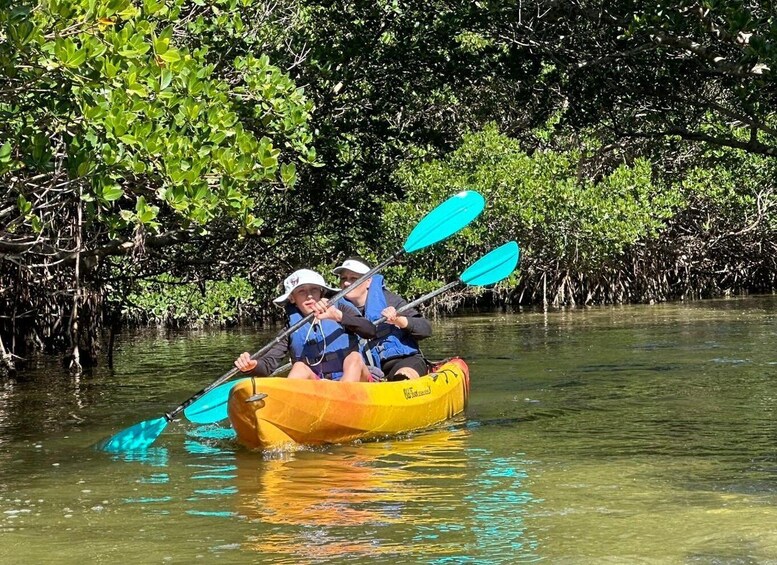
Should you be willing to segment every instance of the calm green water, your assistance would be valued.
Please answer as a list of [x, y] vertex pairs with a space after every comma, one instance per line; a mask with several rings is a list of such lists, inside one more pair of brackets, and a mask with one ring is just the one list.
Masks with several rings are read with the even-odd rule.
[[117, 456], [93, 450], [90, 445], [134, 423], [161, 415], [227, 370], [238, 352], [257, 349], [274, 335], [223, 332], [176, 335], [150, 333], [123, 336], [112, 373], [103, 369], [74, 381], [51, 362], [0, 386], [0, 562], [4, 563], [507, 563], [541, 561], [556, 563], [777, 563], [777, 424], [774, 411], [777, 382], [777, 296], [668, 305], [460, 317], [439, 322], [425, 350], [432, 358], [460, 354], [471, 363], [473, 396], [466, 417], [441, 429], [378, 442], [285, 453], [251, 453], [222, 438], [225, 430], [181, 421], [171, 424], [149, 452]]

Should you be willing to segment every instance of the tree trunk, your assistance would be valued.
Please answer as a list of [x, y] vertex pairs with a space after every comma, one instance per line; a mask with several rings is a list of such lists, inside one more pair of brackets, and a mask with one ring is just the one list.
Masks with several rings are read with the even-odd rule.
[[75, 241], [76, 253], [74, 275], [74, 287], [73, 302], [70, 319], [70, 325], [69, 329], [70, 335], [71, 357], [69, 367], [70, 374], [78, 377], [82, 372], [82, 366], [80, 362], [79, 337], [79, 308], [81, 295], [80, 276], [80, 255], [82, 248], [82, 204], [79, 198], [78, 204], [75, 231]]
[[6, 376], [11, 373], [15, 371], [15, 366], [13, 362], [13, 355], [6, 350], [1, 337], [0, 338], [0, 376]]

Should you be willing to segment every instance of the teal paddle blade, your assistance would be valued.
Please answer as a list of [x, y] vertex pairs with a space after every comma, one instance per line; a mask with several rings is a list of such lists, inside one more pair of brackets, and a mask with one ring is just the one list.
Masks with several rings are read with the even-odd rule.
[[516, 269], [520, 254], [519, 246], [515, 241], [511, 241], [495, 249], [483, 257], [464, 271], [460, 277], [460, 281], [465, 284], [472, 286], [482, 286], [496, 283], [509, 276]]
[[479, 193], [472, 191], [462, 191], [443, 202], [425, 216], [411, 232], [404, 244], [403, 248], [406, 253], [412, 253], [445, 239], [456, 233], [465, 227], [481, 213], [485, 206], [485, 199]]
[[236, 381], [230, 381], [218, 386], [201, 397], [184, 410], [184, 414], [187, 419], [194, 423], [203, 424], [215, 423], [223, 420], [227, 418], [227, 405], [230, 393], [233, 387], [247, 378]]
[[139, 450], [147, 449], [157, 438], [164, 430], [168, 422], [165, 416], [157, 419], [144, 421], [137, 424], [120, 432], [97, 445], [98, 449], [109, 452], [117, 452]]

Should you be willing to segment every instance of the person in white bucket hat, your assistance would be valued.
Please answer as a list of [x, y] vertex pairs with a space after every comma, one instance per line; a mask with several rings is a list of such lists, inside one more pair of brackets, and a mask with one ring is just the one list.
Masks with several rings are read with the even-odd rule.
[[[411, 308], [399, 315], [396, 311], [408, 303], [402, 297], [385, 288], [383, 275], [374, 275], [357, 287], [349, 291], [344, 297], [351, 303], [369, 320], [374, 322], [383, 317], [387, 320], [378, 325], [376, 338], [368, 341], [362, 347], [368, 365], [380, 369], [388, 381], [418, 378], [428, 372], [428, 365], [417, 342], [430, 336], [432, 332], [430, 323], [415, 309]], [[359, 256], [350, 256], [332, 272], [339, 276], [341, 289], [349, 288], [357, 279], [371, 270], [369, 263]]]
[[283, 282], [284, 293], [274, 299], [275, 303], [286, 308], [290, 327], [313, 312], [314, 318], [271, 347], [269, 352], [257, 360], [251, 359], [249, 352], [242, 353], [235, 362], [235, 366], [243, 373], [259, 376], [267, 376], [290, 356], [293, 365], [287, 378], [302, 379], [328, 379], [347, 382], [370, 381], [370, 373], [359, 350], [359, 337], [372, 340], [376, 335], [376, 328], [349, 303], [343, 299], [332, 305], [326, 296], [335, 293], [336, 289], [328, 286], [320, 274], [309, 269], [300, 269], [288, 276]]
[[283, 284], [285, 292], [272, 301], [279, 305], [283, 305], [288, 302], [295, 289], [307, 285], [318, 286], [321, 295], [337, 293], [337, 289], [328, 286], [322, 276], [318, 273], [309, 269], [299, 269], [284, 279]]

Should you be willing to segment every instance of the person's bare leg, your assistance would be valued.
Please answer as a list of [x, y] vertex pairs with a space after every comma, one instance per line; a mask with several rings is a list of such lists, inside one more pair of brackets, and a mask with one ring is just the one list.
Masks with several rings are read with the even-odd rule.
[[312, 380], [317, 378], [316, 374], [312, 370], [308, 365], [301, 361], [296, 361], [292, 366], [287, 378], [292, 379], [305, 379]]
[[395, 376], [404, 376], [408, 379], [414, 379], [421, 378], [419, 374], [415, 369], [408, 367], [404, 367], [396, 370]]
[[355, 351], [347, 355], [343, 363], [343, 375], [340, 381], [343, 382], [368, 382], [370, 379], [370, 373], [360, 353]]

